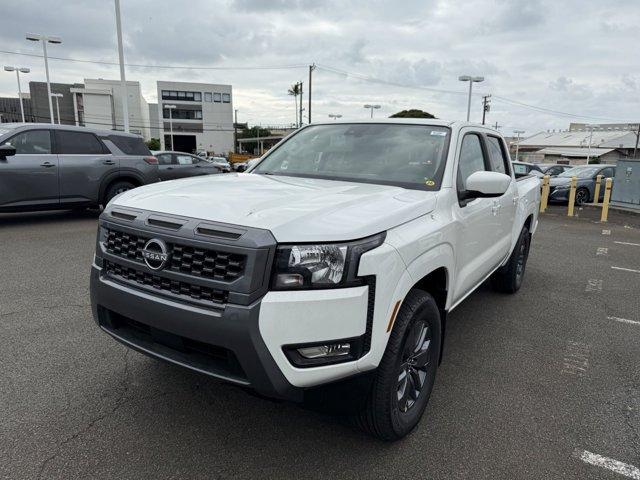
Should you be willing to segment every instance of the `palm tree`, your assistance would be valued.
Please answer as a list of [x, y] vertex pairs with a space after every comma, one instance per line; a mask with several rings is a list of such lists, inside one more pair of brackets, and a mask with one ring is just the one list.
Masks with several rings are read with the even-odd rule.
[[293, 85], [288, 89], [288, 94], [292, 96], [294, 96], [295, 107], [296, 123], [295, 122], [296, 128], [300, 126], [298, 115], [299, 110], [298, 109], [298, 103], [297, 98], [300, 93], [301, 88], [300, 87], [300, 83], [297, 83]]

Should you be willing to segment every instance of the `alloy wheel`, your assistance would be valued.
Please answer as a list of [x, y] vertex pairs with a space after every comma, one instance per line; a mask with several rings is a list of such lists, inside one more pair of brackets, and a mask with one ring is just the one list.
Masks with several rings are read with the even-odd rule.
[[431, 342], [432, 338], [431, 329], [425, 321], [416, 321], [412, 327], [406, 339], [399, 371], [397, 387], [397, 399], [400, 412], [407, 412], [415, 405], [424, 387], [428, 372], [431, 367]]

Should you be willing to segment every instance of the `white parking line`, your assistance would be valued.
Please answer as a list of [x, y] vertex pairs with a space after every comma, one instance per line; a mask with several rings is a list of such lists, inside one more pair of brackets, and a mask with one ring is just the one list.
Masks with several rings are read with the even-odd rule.
[[603, 229], [602, 232], [603, 235], [609, 235], [611, 234], [611, 230], [609, 229]]
[[607, 319], [610, 320], [616, 321], [621, 323], [625, 323], [640, 326], [640, 321], [633, 320], [612, 316], [608, 316]]
[[598, 247], [596, 253], [596, 255], [607, 255], [608, 253], [608, 248], [606, 247]]
[[626, 268], [614, 266], [613, 266], [610, 268], [617, 270], [631, 272], [636, 273], [640, 273], [640, 270]]
[[636, 246], [640, 246], [640, 244], [637, 243], [627, 242], [614, 241], [614, 243], [622, 245]]
[[580, 459], [585, 463], [603, 468], [635, 480], [640, 480], [640, 469], [634, 466], [606, 457], [583, 450], [576, 449], [573, 455]]

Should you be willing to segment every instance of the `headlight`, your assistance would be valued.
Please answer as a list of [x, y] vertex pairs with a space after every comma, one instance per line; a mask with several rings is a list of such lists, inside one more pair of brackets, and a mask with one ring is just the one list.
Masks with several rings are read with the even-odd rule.
[[560, 185], [556, 186], [556, 190], [565, 190], [570, 188], [570, 184], [565, 184], [567, 185]]
[[363, 280], [357, 277], [357, 272], [361, 255], [366, 252], [381, 245], [386, 235], [382, 233], [368, 238], [352, 242], [327, 244], [315, 244], [281, 245], [277, 249], [272, 280], [272, 288], [277, 290], [294, 289], [311, 289], [355, 286], [363, 284]]

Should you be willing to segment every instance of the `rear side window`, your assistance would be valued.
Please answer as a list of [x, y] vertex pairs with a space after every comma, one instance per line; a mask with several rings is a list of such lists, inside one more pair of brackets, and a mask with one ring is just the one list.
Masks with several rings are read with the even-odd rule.
[[467, 134], [463, 139], [461, 147], [458, 171], [458, 191], [466, 191], [466, 180], [472, 173], [485, 170], [485, 163], [484, 154], [479, 136], [475, 134]]
[[506, 174], [510, 174], [505, 153], [500, 139], [493, 136], [487, 136], [487, 145], [491, 169], [493, 171]]
[[99, 155], [109, 153], [108, 149], [104, 145], [94, 134], [87, 132], [83, 132], [65, 131], [61, 130], [56, 132], [55, 130], [57, 153], [62, 154], [88, 154]]
[[615, 172], [613, 168], [609, 167], [608, 167], [604, 169], [599, 173], [605, 178], [612, 178], [615, 176]]
[[130, 137], [118, 135], [109, 135], [109, 140], [115, 144], [117, 148], [121, 150], [124, 154], [129, 155], [138, 155], [147, 156], [151, 155], [150, 151], [141, 138], [135, 137]]
[[16, 149], [16, 154], [51, 154], [51, 143], [50, 132], [47, 130], [30, 130], [18, 134], [4, 143], [9, 144]]
[[192, 165], [194, 162], [194, 158], [189, 155], [178, 155], [180, 154], [176, 155], [177, 163], [180, 165]]

